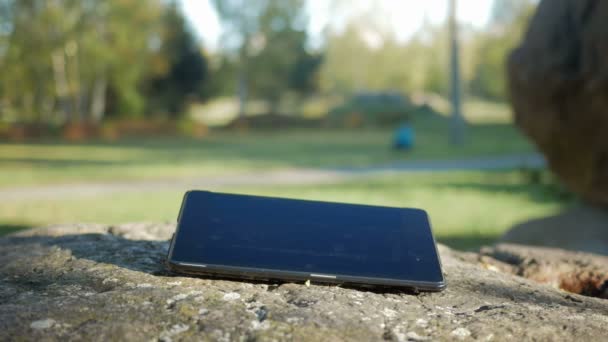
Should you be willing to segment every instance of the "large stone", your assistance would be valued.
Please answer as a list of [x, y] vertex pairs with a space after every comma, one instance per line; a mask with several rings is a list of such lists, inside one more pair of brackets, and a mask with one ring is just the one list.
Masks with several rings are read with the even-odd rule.
[[[602, 275], [607, 275], [608, 258], [581, 254], [571, 255], [566, 252], [534, 252], [519, 246], [500, 246], [484, 250], [482, 254], [456, 252], [440, 245], [440, 252], [449, 287], [444, 292], [415, 294], [399, 291], [364, 290], [337, 286], [256, 283], [177, 276], [167, 273], [163, 263], [173, 225], [139, 225], [109, 226], [98, 225], [60, 226], [28, 231], [0, 239], [0, 340], [60, 340], [75, 339], [104, 341], [179, 340], [393, 340], [397, 341], [448, 340], [599, 340], [608, 335], [608, 300], [565, 292], [557, 288], [563, 284], [547, 276], [532, 280], [519, 277], [512, 273], [534, 278], [533, 274], [547, 274], [553, 269], [564, 271], [564, 260], [579, 259], [578, 267], [587, 269], [596, 276], [596, 291], [587, 293], [603, 297]], [[546, 279], [547, 285], [536, 283]]]
[[550, 167], [570, 189], [592, 203], [608, 206], [608, 1], [588, 0], [542, 0], [521, 45], [511, 54], [508, 64], [508, 71], [511, 97], [517, 125], [533, 140], [547, 157]]

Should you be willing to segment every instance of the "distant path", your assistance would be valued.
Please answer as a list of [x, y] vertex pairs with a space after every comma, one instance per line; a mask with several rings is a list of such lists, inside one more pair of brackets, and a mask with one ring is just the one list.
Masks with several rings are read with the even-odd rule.
[[391, 171], [400, 172], [431, 171], [439, 172], [444, 171], [471, 170], [495, 170], [525, 168], [543, 168], [546, 164], [544, 157], [539, 154], [520, 154], [518, 155], [509, 155], [497, 157], [481, 157], [461, 159], [449, 159], [418, 161], [403, 161], [392, 163], [360, 168], [337, 168], [333, 170], [341, 172], [353, 173], [370, 173]]
[[69, 184], [60, 184], [7, 188], [0, 189], [0, 201], [72, 198], [77, 197], [89, 197], [124, 192], [137, 192], [171, 190], [206, 189], [212, 190], [227, 187], [234, 186], [318, 184], [338, 182], [356, 178], [388, 173], [393, 174], [413, 172], [434, 172], [514, 169], [521, 168], [540, 168], [545, 166], [545, 162], [542, 156], [535, 154], [515, 155], [499, 157], [420, 161], [407, 161], [360, 168], [355, 167], [347, 168], [321, 169], [293, 169], [224, 176], [213, 176], [197, 179], [169, 179], [134, 181], [100, 182]]

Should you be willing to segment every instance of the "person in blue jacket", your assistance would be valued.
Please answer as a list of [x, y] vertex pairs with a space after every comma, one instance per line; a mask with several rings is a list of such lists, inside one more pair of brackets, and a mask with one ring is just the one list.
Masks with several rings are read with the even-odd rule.
[[404, 150], [409, 150], [413, 148], [415, 139], [415, 135], [413, 129], [409, 123], [405, 123], [400, 126], [395, 133], [393, 144], [393, 149]]

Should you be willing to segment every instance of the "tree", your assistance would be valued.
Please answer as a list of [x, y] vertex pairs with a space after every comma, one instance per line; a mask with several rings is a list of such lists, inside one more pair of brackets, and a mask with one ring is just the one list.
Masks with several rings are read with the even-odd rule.
[[523, 13], [529, 12], [537, 1], [535, 0], [494, 0], [490, 21], [490, 28], [511, 26], [512, 25], [519, 22]]
[[510, 50], [515, 47], [524, 32], [527, 23], [535, 7], [535, 1], [527, 0], [496, 0], [493, 11], [493, 15], [486, 32], [478, 34], [476, 38], [476, 65], [473, 77], [469, 85], [471, 92], [476, 95], [493, 101], [507, 101], [505, 66], [507, 56]]
[[[312, 85], [310, 81], [318, 64], [313, 62], [306, 50], [306, 26], [307, 20], [303, 0], [271, 0], [249, 1], [245, 3], [241, 0], [215, 0], [214, 3], [223, 23], [226, 42], [224, 48], [235, 55], [238, 64], [237, 71], [238, 96], [240, 105], [240, 115], [245, 115], [245, 103], [250, 93], [267, 101], [272, 111], [276, 111], [280, 99], [287, 89], [302, 89], [303, 71], [308, 71], [308, 86]], [[295, 81], [295, 71], [299, 68], [299, 83]], [[302, 67], [308, 62], [308, 69]]]
[[449, 5], [449, 15], [450, 45], [451, 49], [450, 54], [450, 94], [452, 109], [451, 114], [450, 137], [452, 144], [457, 145], [461, 145], [464, 140], [464, 133], [465, 123], [462, 116], [461, 103], [461, 95], [462, 97], [461, 84], [460, 56], [459, 45], [460, 41], [459, 32], [459, 26], [456, 14], [457, 10], [457, 4], [456, 0], [450, 0]]
[[20, 121], [54, 122], [99, 121], [107, 111], [106, 100], [110, 92], [116, 94], [111, 108], [120, 112], [136, 113], [141, 111], [143, 102], [137, 87], [142, 75], [147, 71], [148, 59], [151, 54], [150, 41], [154, 35], [162, 8], [162, 0], [117, 0], [99, 1], [91, 0], [17, 1], [5, 0], [0, 3], [2, 10], [2, 23], [0, 45], [0, 63], [4, 72], [0, 78], [3, 111], [11, 111]]
[[97, 58], [99, 62], [95, 75], [99, 82], [107, 84], [106, 94], [111, 90], [115, 95], [111, 105], [104, 111], [114, 115], [140, 115], [144, 113], [145, 100], [140, 89], [140, 83], [150, 68], [150, 62], [154, 52], [154, 45], [150, 43], [155, 41], [160, 34], [161, 15], [166, 8], [161, 0], [112, 0], [103, 2], [91, 1], [95, 6], [90, 10], [98, 16], [99, 23], [96, 29], [86, 17], [82, 18], [84, 25], [96, 34], [96, 39], [90, 39], [91, 58]]
[[289, 87], [302, 95], [306, 95], [311, 94], [319, 90], [320, 85], [319, 82], [318, 72], [323, 62], [323, 55], [308, 52], [302, 49], [299, 54], [294, 66], [292, 68], [289, 77]]
[[[10, 112], [15, 119], [17, 115], [24, 121], [40, 121], [44, 114], [42, 109], [54, 105], [54, 97], [49, 95], [51, 88], [52, 71], [50, 61], [48, 57], [53, 47], [53, 43], [45, 39], [47, 29], [41, 29], [40, 25], [28, 24], [33, 18], [37, 18], [40, 24], [53, 21], [54, 15], [50, 6], [41, 2], [1, 1], [2, 15], [2, 31], [0, 68], [3, 72], [0, 78], [3, 100], [2, 112]], [[70, 24], [70, 19], [66, 18], [64, 25]]]
[[[405, 93], [422, 92], [445, 93], [447, 86], [447, 60], [446, 31], [444, 27], [435, 27], [428, 24], [419, 30], [409, 41], [400, 42], [390, 33], [374, 27], [367, 18], [355, 17], [342, 32], [330, 32], [327, 36], [323, 63], [320, 73], [322, 90], [333, 93], [346, 94], [367, 90], [384, 91], [400, 91]], [[370, 35], [375, 43], [370, 45]]]
[[332, 93], [351, 93], [366, 87], [366, 71], [371, 59], [372, 52], [363, 40], [356, 26], [349, 24], [342, 33], [335, 33], [331, 32], [328, 36], [325, 48], [325, 60], [321, 68], [321, 86], [324, 91]]
[[286, 89], [292, 88], [294, 84], [293, 73], [298, 66], [297, 64], [307, 57], [305, 47], [307, 37], [304, 24], [298, 25], [303, 19], [304, 14], [303, 9], [304, 2], [300, 0], [269, 0], [259, 18], [258, 32], [254, 35], [257, 46], [251, 50], [250, 64], [251, 88], [253, 94], [268, 101], [271, 113], [275, 113], [279, 102]]
[[203, 85], [202, 94], [204, 100], [212, 97], [229, 96], [234, 95], [234, 81], [236, 77], [238, 67], [238, 63], [233, 57], [219, 52], [218, 52], [207, 55], [208, 67], [208, 75], [207, 79]]
[[264, 1], [232, 0], [213, 0], [213, 3], [222, 22], [224, 30], [224, 50], [231, 51], [236, 54], [237, 66], [237, 93], [239, 101], [239, 116], [244, 116], [248, 93], [249, 50], [252, 44], [252, 37], [258, 29], [258, 19], [263, 9]]
[[174, 117], [184, 113], [184, 108], [188, 97], [198, 97], [208, 73], [208, 67], [206, 58], [202, 53], [195, 38], [187, 26], [186, 21], [179, 9], [177, 3], [173, 2], [169, 4], [163, 18], [160, 48], [154, 57], [156, 66], [146, 91], [148, 102], [149, 111], [165, 111]]

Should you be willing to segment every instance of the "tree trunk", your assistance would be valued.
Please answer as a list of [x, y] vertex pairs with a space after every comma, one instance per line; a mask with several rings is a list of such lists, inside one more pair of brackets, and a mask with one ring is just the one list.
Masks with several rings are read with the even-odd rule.
[[34, 96], [32, 92], [28, 90], [23, 97], [23, 100], [22, 107], [25, 113], [26, 122], [27, 121], [32, 121], [34, 109]]
[[238, 69], [237, 90], [237, 94], [239, 102], [239, 118], [244, 119], [246, 115], [246, 105], [248, 98], [249, 93], [248, 80], [249, 58], [247, 48], [250, 40], [250, 36], [246, 34], [244, 38], [243, 44], [239, 51], [239, 61], [240, 65]]
[[[102, 121], [105, 115], [106, 107], [106, 95], [108, 82], [107, 77], [107, 60], [103, 67], [98, 68], [99, 72], [96, 76], [93, 86], [91, 97], [91, 103], [89, 115], [92, 122], [94, 123], [98, 123]], [[95, 14], [94, 19], [98, 34], [98, 38], [101, 44], [107, 44], [107, 37], [106, 22], [107, 18], [98, 11]]]
[[451, 71], [451, 97], [452, 107], [451, 130], [450, 136], [452, 144], [457, 145], [461, 145], [464, 141], [464, 122], [461, 109], [461, 87], [460, 70], [459, 47], [458, 24], [456, 14], [456, 0], [450, 0], [450, 12], [449, 23], [450, 29], [451, 51], [450, 67]]
[[107, 80], [105, 76], [101, 76], [96, 79], [92, 92], [90, 115], [92, 122], [97, 123], [101, 122], [103, 118], [105, 113], [106, 103], [106, 98]]
[[246, 72], [242, 69], [239, 73], [238, 82], [238, 90], [239, 110], [239, 114], [238, 114], [240, 118], [244, 118], [246, 114], [246, 104], [248, 96], [248, 88]]
[[3, 120], [6, 115], [7, 112], [11, 106], [10, 100], [6, 96], [0, 97], [0, 120]]
[[63, 50], [56, 50], [51, 55], [54, 77], [55, 85], [55, 89], [59, 106], [61, 107], [65, 121], [72, 121], [72, 114], [70, 108], [69, 102], [67, 98], [69, 90], [67, 79], [66, 66], [65, 58]]
[[83, 109], [83, 94], [86, 94], [82, 90], [80, 76], [79, 62], [78, 55], [78, 45], [75, 41], [74, 44], [72, 59], [74, 61], [68, 65], [70, 66], [72, 97], [73, 106], [75, 113], [75, 119], [80, 122], [85, 121], [85, 112]]
[[85, 122], [90, 122], [93, 120], [90, 116], [90, 94], [89, 87], [85, 85], [86, 86], [80, 86], [79, 91], [76, 95], [78, 107], [78, 111], [80, 119], [80, 121]]
[[43, 109], [41, 121], [48, 123], [52, 122], [53, 120], [54, 113], [55, 107], [55, 97], [47, 93], [47, 95], [43, 97], [42, 104], [42, 111]]

